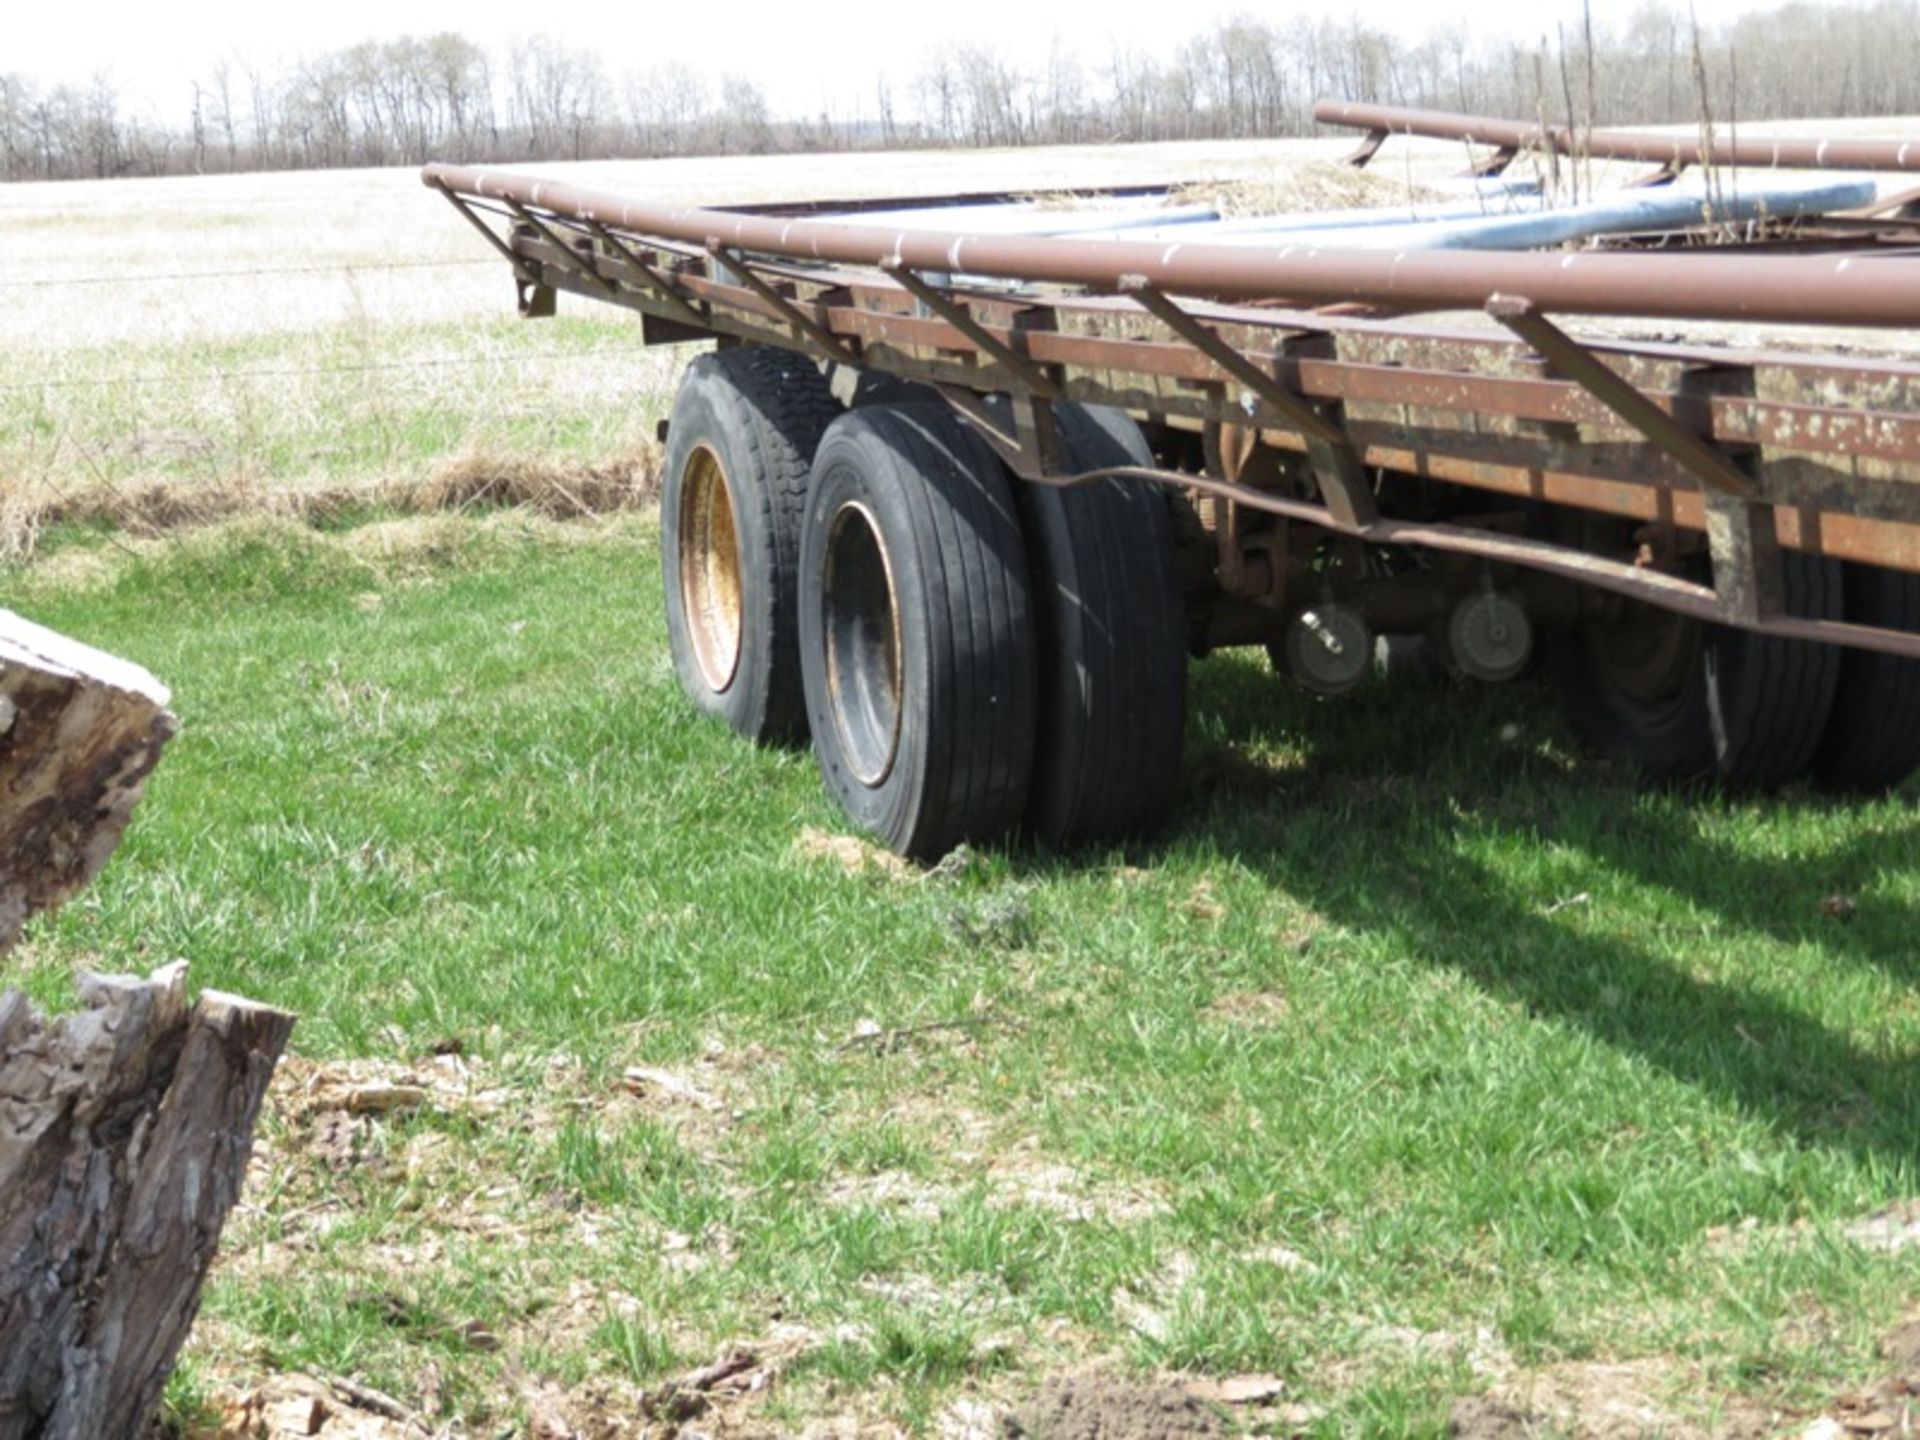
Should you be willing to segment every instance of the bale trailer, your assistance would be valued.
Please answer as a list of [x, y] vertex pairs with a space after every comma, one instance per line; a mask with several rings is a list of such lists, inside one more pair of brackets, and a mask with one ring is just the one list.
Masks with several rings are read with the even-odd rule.
[[[638, 311], [646, 344], [712, 343], [687, 368], [663, 434], [662, 563], [672, 659], [689, 698], [754, 742], [812, 742], [827, 787], [852, 821], [898, 852], [923, 859], [1018, 831], [1055, 846], [1106, 845], [1151, 832], [1166, 816], [1179, 776], [1188, 656], [1258, 645], [1299, 685], [1332, 696], [1366, 681], [1384, 638], [1416, 637], [1455, 674], [1494, 683], [1544, 665], [1578, 737], [1657, 780], [1767, 790], [1805, 779], [1841, 791], [1884, 791], [1920, 767], [1920, 369], [1897, 345], [1920, 320], [1920, 194], [1878, 177], [1920, 170], [1920, 141], [1688, 140], [1329, 104], [1321, 119], [1367, 131], [1355, 165], [1400, 133], [1485, 145], [1450, 193], [1418, 204], [1324, 215], [1225, 216], [1170, 186], [1077, 192], [1067, 199], [1002, 193], [712, 208], [671, 207], [504, 170], [429, 165], [423, 173], [510, 266], [523, 315], [551, 315], [560, 291]], [[1509, 175], [1528, 150], [1645, 162], [1636, 184], [1568, 206]], [[1691, 192], [1691, 175], [1731, 163], [1829, 174]], [[1834, 330], [1891, 333], [1893, 345], [1852, 346]], [[1728, 343], [1727, 327], [1765, 326], [1765, 345]]]

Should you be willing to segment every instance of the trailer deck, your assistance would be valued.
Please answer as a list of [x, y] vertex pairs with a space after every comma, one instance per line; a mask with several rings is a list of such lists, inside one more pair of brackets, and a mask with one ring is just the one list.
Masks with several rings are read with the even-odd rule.
[[[1920, 365], [1895, 352], [1851, 355], [1823, 348], [1835, 327], [1900, 333], [1920, 325], [1920, 192], [1882, 187], [1877, 177], [1920, 170], [1920, 141], [1689, 142], [1357, 107], [1323, 107], [1323, 119], [1369, 132], [1353, 163], [1366, 165], [1394, 133], [1435, 134], [1488, 145], [1445, 194], [1361, 214], [1227, 216], [1174, 185], [1050, 197], [994, 194], [716, 209], [669, 207], [500, 170], [429, 166], [424, 174], [512, 267], [523, 314], [551, 314], [559, 290], [638, 311], [647, 342], [772, 346], [816, 361], [844, 405], [877, 373], [944, 400], [1023, 482], [1052, 486], [1148, 482], [1176, 494], [1187, 529], [1190, 645], [1280, 642], [1313, 595], [1348, 594], [1381, 632], [1418, 630], [1476, 586], [1500, 586], [1545, 626], [1588, 624], [1600, 593], [1751, 634], [1920, 658], [1920, 610], [1799, 604], [1783, 577], [1790, 554], [1920, 576]], [[1655, 164], [1643, 184], [1567, 206], [1506, 174], [1527, 147]], [[1061, 451], [1055, 407], [1112, 406], [1150, 427], [1154, 462], [1075, 467]], [[1688, 173], [1730, 160], [1850, 173], [1691, 191]], [[1702, 326], [1766, 325], [1765, 349], [1683, 338]], [[1370, 571], [1373, 550], [1416, 556], [1429, 591]], [[1583, 331], [1628, 322], [1678, 328], [1683, 339], [1648, 341]]]

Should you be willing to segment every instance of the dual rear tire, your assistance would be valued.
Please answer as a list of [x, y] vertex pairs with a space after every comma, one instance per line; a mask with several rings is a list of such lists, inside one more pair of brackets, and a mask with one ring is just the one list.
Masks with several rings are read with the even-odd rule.
[[[1805, 778], [1830, 789], [1869, 794], [1893, 787], [1920, 766], [1920, 662], [1712, 625], [1647, 606], [1626, 604], [1551, 637], [1545, 655], [1570, 726], [1590, 748], [1632, 762], [1647, 779], [1660, 783], [1716, 783], [1738, 792], [1770, 791]], [[1788, 551], [1783, 556], [1787, 611], [1797, 616], [1911, 630], [1920, 627], [1920, 577]]]
[[[1065, 490], [1013, 482], [987, 444], [942, 404], [869, 405], [841, 413], [812, 365], [782, 352], [741, 346], [696, 360], [675, 400], [663, 497], [662, 553], [670, 647], [682, 686], [697, 705], [759, 743], [811, 737], [826, 786], [851, 820], [900, 853], [925, 859], [1020, 831], [1062, 848], [1109, 843], [1148, 833], [1164, 821], [1176, 783], [1185, 712], [1185, 623], [1169, 514], [1155, 486], [1115, 479]], [[1057, 405], [1065, 461], [1073, 471], [1153, 463], [1137, 428], [1122, 412]]]
[[[1185, 714], [1184, 616], [1168, 512], [1154, 487], [1117, 478], [1066, 489], [1012, 482], [989, 447], [941, 404], [853, 410], [832, 425], [817, 454], [800, 559], [800, 655], [813, 743], [827, 786], [849, 817], [903, 855], [935, 859], [961, 842], [997, 839], [1017, 830], [1061, 849], [1112, 843], [1151, 832], [1165, 820], [1177, 778]], [[1120, 412], [1059, 406], [1061, 442], [1067, 467], [1075, 471], [1152, 463], [1136, 426]]]

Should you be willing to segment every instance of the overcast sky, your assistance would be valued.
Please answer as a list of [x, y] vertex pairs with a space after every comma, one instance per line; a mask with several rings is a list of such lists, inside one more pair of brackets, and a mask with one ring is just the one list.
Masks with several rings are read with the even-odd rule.
[[[772, 5], [773, 18], [756, 18], [757, 5], [727, 6], [632, 0], [616, 6], [506, 3], [502, 0], [328, 0], [318, 4], [263, 0], [64, 0], [0, 0], [0, 72], [16, 72], [43, 86], [108, 74], [136, 107], [175, 121], [185, 116], [192, 81], [220, 54], [277, 69], [280, 63], [368, 39], [455, 30], [491, 47], [536, 29], [599, 52], [610, 75], [675, 58], [713, 75], [726, 69], [760, 82], [777, 113], [848, 110], [855, 94], [866, 108], [883, 67], [905, 81], [928, 51], [959, 39], [986, 40], [1022, 64], [1043, 58], [1056, 35], [1086, 60], [1100, 60], [1115, 46], [1171, 46], [1216, 20], [1243, 11], [1274, 21], [1326, 11], [1320, 5], [1196, 0], [1173, 7], [1080, 0], [1039, 6], [1028, 0], [973, 0], [957, 5], [848, 0], [821, 6]], [[1526, 5], [1476, 6], [1465, 0], [1372, 0], [1358, 12], [1374, 23], [1421, 34], [1448, 13], [1473, 13], [1476, 34], [1535, 36], [1579, 15], [1579, 0], [1540, 0]], [[1694, 0], [1703, 25], [1763, 6], [1754, 0]], [[1624, 16], [1632, 7], [1598, 0], [1595, 14]]]

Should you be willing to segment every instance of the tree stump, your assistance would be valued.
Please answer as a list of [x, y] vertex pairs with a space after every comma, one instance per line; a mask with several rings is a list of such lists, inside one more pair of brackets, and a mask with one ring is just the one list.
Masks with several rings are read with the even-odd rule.
[[[149, 978], [82, 976], [78, 1012], [46, 1018], [19, 991], [0, 992], [0, 1440], [134, 1440], [146, 1426], [193, 1320], [222, 1226], [244, 1180], [258, 1109], [294, 1021], [286, 1013], [208, 990], [189, 1008], [182, 961]], [[147, 672], [0, 611], [0, 953], [9, 947], [27, 917], [68, 897], [91, 879], [115, 847], [173, 725], [165, 690]]]
[[8, 949], [28, 915], [60, 903], [92, 880], [118, 843], [148, 776], [175, 727], [165, 687], [144, 669], [76, 642], [0, 609], [0, 953]]
[[184, 964], [177, 962], [144, 981], [130, 977], [83, 977], [81, 1011], [47, 1020], [16, 990], [0, 995], [0, 1440], [132, 1440], [151, 1414], [193, 1319], [222, 1225], [243, 1181], [261, 1099], [294, 1023], [291, 1015], [209, 990], [187, 1007]]

